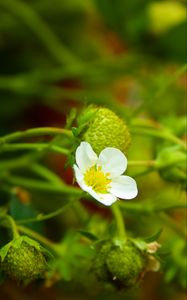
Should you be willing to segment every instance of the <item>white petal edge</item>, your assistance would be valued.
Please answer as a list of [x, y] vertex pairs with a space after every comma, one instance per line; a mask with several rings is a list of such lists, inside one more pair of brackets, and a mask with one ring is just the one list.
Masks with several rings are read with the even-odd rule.
[[138, 192], [136, 181], [132, 178], [128, 176], [119, 176], [118, 178], [114, 178], [110, 184], [111, 187], [110, 192], [117, 197], [128, 200], [131, 199], [135, 198], [137, 196]]
[[97, 193], [91, 189], [89, 190], [91, 191], [88, 191], [89, 194], [98, 201], [103, 204], [107, 206], [109, 206], [113, 204], [115, 201], [116, 203], [117, 198], [113, 195], [109, 193], [105, 194]]
[[83, 190], [87, 192], [91, 189], [84, 183], [84, 177], [81, 171], [77, 166], [78, 165], [74, 165], [73, 168], [75, 173], [75, 177], [78, 184], [81, 188]]
[[86, 142], [81, 142], [81, 143], [76, 150], [76, 155], [75, 153], [76, 161], [76, 162], [81, 171], [84, 172], [91, 167], [97, 163], [98, 158], [96, 154], [93, 150], [90, 144]]
[[99, 156], [98, 162], [97, 164], [101, 166], [103, 171], [107, 173], [107, 172], [110, 173], [111, 177], [111, 178], [119, 176], [122, 174], [123, 174], [127, 167], [127, 159], [125, 155], [118, 149], [116, 148], [108, 147], [101, 151], [101, 152]]

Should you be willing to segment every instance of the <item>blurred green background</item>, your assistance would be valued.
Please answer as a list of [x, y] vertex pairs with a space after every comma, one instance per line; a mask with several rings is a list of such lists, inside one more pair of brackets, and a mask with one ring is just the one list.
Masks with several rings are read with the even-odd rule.
[[[79, 110], [89, 103], [107, 106], [115, 111], [129, 123], [135, 117], [142, 116], [167, 127], [173, 133], [180, 138], [184, 135], [186, 127], [185, 110], [185, 94], [186, 28], [186, 1], [115, 0], [70, 0], [66, 1], [60, 0], [0, 0], [0, 135], [33, 127], [55, 126], [64, 127], [67, 116], [73, 107]], [[98, 294], [91, 291], [83, 291], [68, 284], [62, 284], [46, 289], [42, 287], [22, 289], [10, 282], [5, 283], [1, 289], [0, 299], [58, 299], [105, 299], [148, 300], [160, 299], [181, 300], [185, 299], [184, 289], [185, 263], [183, 250], [174, 250], [165, 263], [166, 271], [162, 270], [161, 274], [149, 274], [140, 288], [125, 295], [117, 294], [104, 290], [99, 290]], [[183, 202], [185, 198], [184, 192], [176, 183], [169, 183], [155, 173], [149, 175], [148, 179], [144, 177], [138, 178], [138, 182], [141, 186], [140, 199], [149, 198], [154, 199], [156, 193], [161, 192], [161, 200], [165, 199], [169, 202], [176, 201], [176, 197]], [[148, 159], [154, 157], [166, 145], [153, 140], [135, 136], [128, 156], [133, 159]], [[151, 231], [158, 229], [157, 216], [141, 216], [139, 220], [141, 225], [127, 214], [130, 229], [138, 234], [151, 234], [144, 224], [151, 224]], [[163, 236], [163, 241], [167, 235], [167, 249], [175, 249], [173, 245], [179, 245], [179, 249], [183, 249], [180, 236], [167, 229]], [[172, 216], [176, 222], [185, 225], [185, 214], [177, 210]], [[58, 161], [50, 164], [58, 171]]]

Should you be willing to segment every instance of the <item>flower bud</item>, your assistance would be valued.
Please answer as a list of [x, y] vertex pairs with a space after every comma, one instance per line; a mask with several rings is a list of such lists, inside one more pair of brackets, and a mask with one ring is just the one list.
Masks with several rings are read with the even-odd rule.
[[45, 251], [39, 243], [25, 236], [21, 236], [13, 240], [2, 248], [0, 251], [1, 267], [5, 274], [18, 282], [23, 282], [21, 283], [27, 284], [31, 282], [36, 279], [44, 277], [44, 273], [46, 272], [47, 268], [47, 264], [45, 256], [43, 252]]
[[[88, 108], [82, 118], [87, 121], [87, 126], [86, 126], [81, 138], [85, 141], [91, 144], [94, 151], [98, 154], [107, 147], [112, 147], [117, 148], [125, 154], [129, 146], [131, 140], [129, 131], [126, 125], [123, 120], [119, 118], [116, 114], [109, 109], [100, 107], [92, 107]], [[91, 116], [90, 118], [89, 120], [89, 116]]]
[[175, 146], [173, 147], [169, 147], [162, 150], [159, 154], [156, 161], [156, 166], [159, 171], [161, 177], [166, 180], [172, 182], [176, 182], [180, 183], [185, 186], [186, 180], [186, 154], [185, 152], [181, 150], [179, 146]]
[[148, 243], [147, 246], [147, 252], [151, 254], [157, 252], [158, 250], [161, 246], [157, 241], [153, 241], [155, 242]]

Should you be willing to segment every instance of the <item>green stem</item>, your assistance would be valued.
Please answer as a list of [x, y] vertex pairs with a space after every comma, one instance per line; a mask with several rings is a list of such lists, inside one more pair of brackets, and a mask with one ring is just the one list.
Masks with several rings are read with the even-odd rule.
[[69, 137], [73, 137], [73, 136], [72, 132], [66, 129], [49, 127], [41, 127], [37, 128], [34, 128], [23, 131], [21, 131], [9, 134], [2, 137], [0, 137], [0, 144], [9, 143], [20, 139], [33, 137], [47, 135], [51, 136], [64, 135]]
[[48, 24], [43, 21], [36, 12], [32, 8], [32, 7], [24, 2], [17, 0], [0, 0], [0, 6], [4, 7], [28, 26], [39, 39], [47, 49], [51, 55], [58, 63], [62, 64], [71, 63], [71, 64], [75, 63], [79, 63], [79, 60], [63, 45], [58, 37], [54, 33], [48, 25]]
[[69, 155], [69, 150], [66, 149], [59, 146], [48, 143], [15, 143], [13, 144], [4, 144], [0, 145], [0, 152], [8, 152], [21, 151], [30, 150], [34, 150], [40, 153], [41, 152], [44, 150], [50, 150], [54, 152], [62, 154]]
[[150, 167], [154, 167], [156, 162], [153, 160], [149, 160], [145, 161], [128, 161], [128, 166], [141, 166], [139, 167], [143, 166]]
[[125, 228], [125, 224], [124, 219], [121, 213], [120, 209], [117, 202], [116, 204], [115, 202], [115, 204], [111, 206], [111, 209], [115, 218], [118, 231], [118, 234], [121, 239], [126, 239], [127, 236]]
[[55, 211], [45, 215], [40, 214], [37, 216], [33, 218], [23, 219], [25, 220], [20, 220], [16, 221], [16, 224], [22, 224], [29, 223], [38, 222], [50, 219], [57, 216], [58, 215], [62, 214], [66, 209], [70, 206], [71, 202], [66, 203], [63, 207], [62, 207], [57, 210], [55, 210]]
[[146, 135], [152, 137], [156, 137], [162, 139], [167, 140], [171, 142], [181, 146], [186, 150], [187, 147], [185, 143], [177, 137], [168, 132], [160, 130], [156, 130], [151, 128], [140, 128], [132, 127], [131, 130], [131, 132], [135, 134]]
[[154, 168], [148, 167], [150, 168], [147, 168], [141, 171], [133, 173], [131, 171], [131, 177], [137, 177], [135, 178], [142, 176], [144, 176], [154, 171]]
[[43, 178], [47, 180], [53, 184], [58, 186], [62, 186], [64, 184], [61, 178], [57, 176], [57, 175], [47, 168], [37, 163], [36, 163], [32, 165], [31, 165], [30, 169], [37, 174]]
[[79, 196], [83, 195], [83, 192], [79, 188], [73, 187], [67, 185], [63, 185], [59, 186], [53, 185], [43, 181], [31, 179], [28, 179], [23, 177], [8, 175], [9, 176], [4, 176], [2, 179], [6, 182], [10, 184], [23, 187], [32, 191], [34, 190], [41, 191], [49, 193], [49, 192], [54, 193], [61, 194], [65, 195], [64, 194], [70, 195]]
[[150, 216], [150, 214], [156, 213], [156, 214], [163, 211], [169, 211], [175, 209], [182, 209], [186, 208], [186, 204], [179, 204], [181, 203], [175, 204], [177, 203], [171, 204], [164, 204], [164, 203], [160, 205], [152, 203], [150, 203], [151, 199], [147, 199], [142, 203], [137, 203], [126, 201], [120, 202], [120, 208], [124, 213], [126, 212], [139, 213], [144, 214]]
[[19, 237], [20, 236], [15, 222], [13, 218], [9, 215], [5, 215], [6, 220], [8, 221], [11, 227], [13, 236], [14, 239]]
[[19, 158], [11, 159], [0, 161], [0, 170], [2, 170], [7, 169], [5, 170], [14, 169], [21, 168], [25, 166], [29, 167], [28, 166], [29, 164], [32, 160], [31, 161], [31, 156], [27, 154], [27, 155], [22, 156]]

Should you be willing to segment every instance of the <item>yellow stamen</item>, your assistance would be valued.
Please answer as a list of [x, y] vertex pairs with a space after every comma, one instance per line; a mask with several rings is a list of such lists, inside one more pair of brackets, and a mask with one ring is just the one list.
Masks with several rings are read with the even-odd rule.
[[87, 185], [92, 187], [95, 192], [104, 194], [108, 192], [108, 188], [110, 187], [111, 179], [109, 178], [110, 174], [111, 173], [104, 173], [102, 170], [101, 166], [93, 166], [87, 170], [84, 175], [84, 180]]

